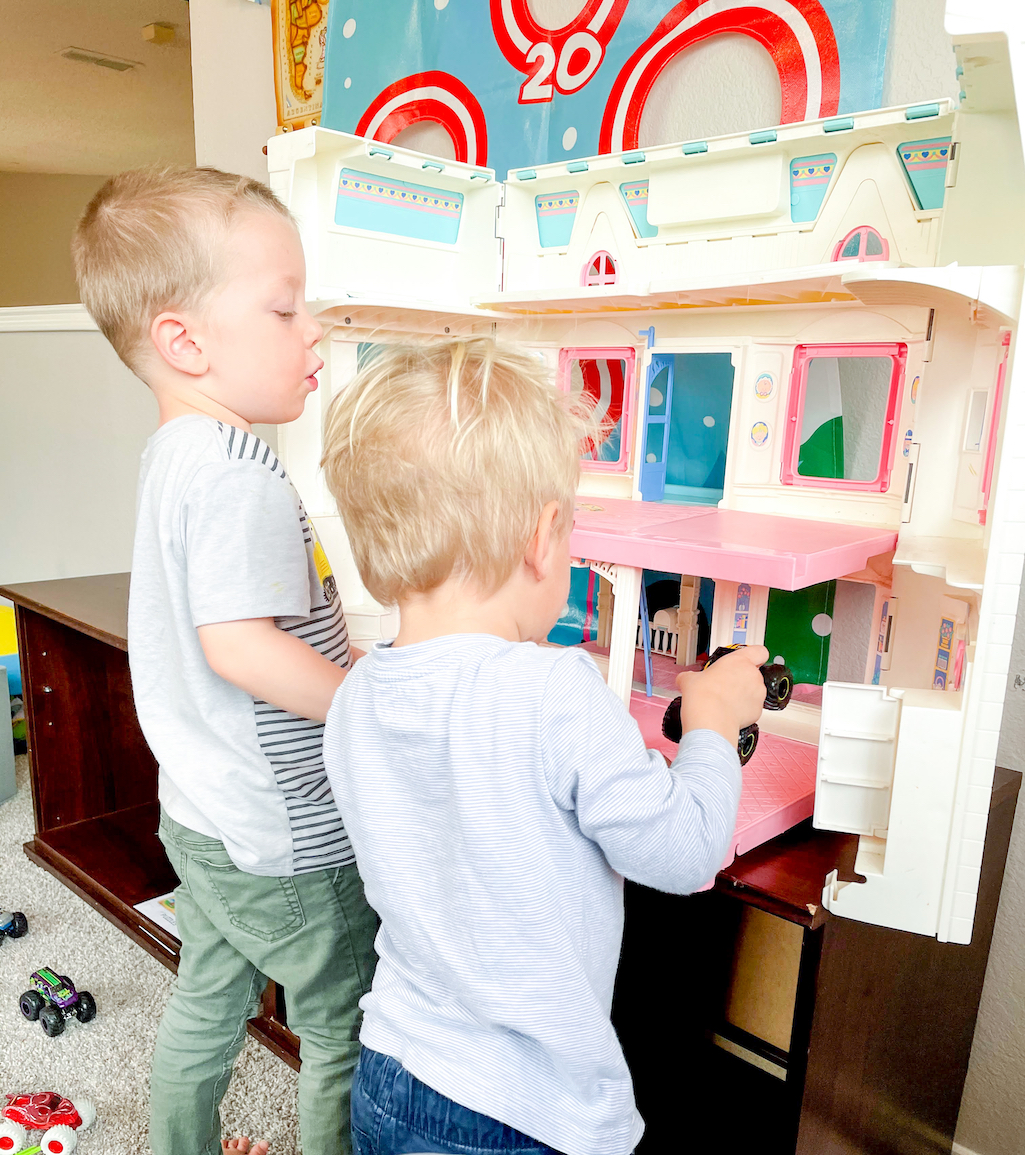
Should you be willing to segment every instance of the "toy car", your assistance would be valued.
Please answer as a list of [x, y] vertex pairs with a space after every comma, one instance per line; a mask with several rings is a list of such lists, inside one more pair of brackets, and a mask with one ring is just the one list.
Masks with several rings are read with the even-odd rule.
[[28, 923], [25, 914], [19, 911], [11, 912], [0, 910], [0, 941], [3, 937], [20, 938], [28, 931]]
[[21, 995], [19, 1003], [22, 1014], [31, 1021], [39, 1020], [45, 1034], [51, 1037], [61, 1034], [65, 1028], [66, 1020], [73, 1015], [82, 1023], [90, 1022], [96, 1016], [96, 1005], [92, 995], [86, 991], [77, 992], [68, 976], [59, 976], [51, 968], [41, 968], [30, 976], [32, 988]]
[[[794, 683], [792, 673], [787, 666], [777, 663], [761, 665], [760, 670], [766, 690], [763, 708], [775, 711], [784, 709], [791, 699]], [[681, 712], [682, 699], [678, 697], [670, 703], [663, 717], [662, 728], [664, 736], [673, 742], [680, 742], [682, 735]], [[759, 728], [756, 723], [743, 728], [740, 732], [738, 742], [738, 752], [741, 765], [746, 765], [754, 753], [758, 743]], [[739, 646], [737, 645], [719, 646], [705, 664], [705, 668]]]
[[[7, 1105], [0, 1112], [0, 1153], [17, 1155], [29, 1148], [40, 1151], [45, 1155], [69, 1155], [77, 1146], [77, 1131], [87, 1129], [95, 1119], [96, 1113], [92, 1103], [84, 1099], [73, 1101], [52, 1091], [46, 1092], [6, 1094]], [[43, 1131], [41, 1136], [29, 1133]]]

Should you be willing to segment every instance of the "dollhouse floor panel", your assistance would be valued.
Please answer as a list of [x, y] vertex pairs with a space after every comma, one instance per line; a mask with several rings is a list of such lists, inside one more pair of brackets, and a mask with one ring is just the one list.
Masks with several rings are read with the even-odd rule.
[[[767, 733], [763, 730], [755, 753], [743, 771], [743, 788], [737, 822], [726, 863], [784, 832], [813, 815], [818, 746]], [[662, 735], [661, 724], [667, 703], [664, 698], [646, 698], [643, 693], [634, 692], [631, 702], [631, 713], [638, 723], [647, 745], [671, 757], [675, 756], [677, 747]]]
[[871, 527], [824, 522], [703, 506], [685, 506], [621, 499], [582, 499], [577, 500], [571, 546], [574, 556], [602, 562], [794, 590], [863, 570], [871, 556], [894, 551], [897, 536], [894, 532]]

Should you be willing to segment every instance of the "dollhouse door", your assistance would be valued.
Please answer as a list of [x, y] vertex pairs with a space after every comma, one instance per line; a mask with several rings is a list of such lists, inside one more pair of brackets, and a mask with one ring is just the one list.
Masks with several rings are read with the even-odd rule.
[[647, 371], [640, 476], [640, 488], [642, 500], [655, 502], [662, 501], [665, 492], [669, 433], [669, 417], [671, 413], [674, 370], [674, 356], [652, 354]]

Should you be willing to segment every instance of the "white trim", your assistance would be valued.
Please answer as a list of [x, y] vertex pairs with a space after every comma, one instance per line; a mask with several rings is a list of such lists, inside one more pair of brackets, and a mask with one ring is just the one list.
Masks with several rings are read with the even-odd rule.
[[952, 1146], [952, 1155], [978, 1155], [978, 1153], [971, 1149], [955, 1141]]
[[0, 308], [0, 332], [75, 331], [97, 331], [96, 323], [81, 304], [55, 305]]

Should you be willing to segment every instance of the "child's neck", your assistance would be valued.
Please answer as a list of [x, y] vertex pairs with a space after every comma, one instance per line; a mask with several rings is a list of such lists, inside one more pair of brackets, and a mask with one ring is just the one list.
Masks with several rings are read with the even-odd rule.
[[172, 391], [153, 388], [158, 404], [159, 419], [158, 424], [162, 426], [179, 417], [194, 415], [211, 417], [224, 423], [251, 432], [251, 426], [246, 420], [223, 405], [197, 391], [181, 394]]
[[400, 601], [400, 629], [394, 643], [395, 647], [409, 645], [448, 635], [473, 633], [488, 634], [513, 642], [536, 640], [537, 629], [531, 610], [529, 575], [517, 573], [492, 594], [488, 595], [460, 579], [452, 578], [427, 593], [410, 595]]

